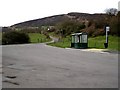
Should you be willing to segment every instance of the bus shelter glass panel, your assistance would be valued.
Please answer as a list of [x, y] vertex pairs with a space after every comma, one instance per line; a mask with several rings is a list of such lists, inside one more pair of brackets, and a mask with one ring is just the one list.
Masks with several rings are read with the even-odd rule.
[[72, 43], [75, 43], [75, 36], [73, 34], [72, 39]]
[[75, 43], [79, 43], [79, 36], [75, 36]]
[[87, 35], [82, 35], [81, 40], [83, 41], [80, 43], [87, 43]]
[[80, 37], [80, 43], [82, 43], [82, 36], [80, 35], [79, 39]]

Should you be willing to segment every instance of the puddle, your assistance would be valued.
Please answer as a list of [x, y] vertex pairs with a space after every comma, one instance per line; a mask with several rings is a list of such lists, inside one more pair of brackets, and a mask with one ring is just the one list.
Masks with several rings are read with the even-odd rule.
[[13, 79], [17, 78], [17, 76], [4, 76], [7, 78]]
[[8, 67], [8, 68], [20, 70], [28, 70], [32, 68], [30, 67], [26, 67], [23, 65], [11, 65], [6, 67]]
[[19, 83], [7, 80], [2, 81], [8, 83], [10, 83], [16, 85], [21, 85]]

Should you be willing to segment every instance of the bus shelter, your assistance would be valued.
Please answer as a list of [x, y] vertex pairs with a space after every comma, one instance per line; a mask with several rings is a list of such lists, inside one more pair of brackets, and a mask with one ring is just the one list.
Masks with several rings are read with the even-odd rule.
[[71, 48], [81, 49], [88, 48], [88, 37], [87, 33], [75, 33], [71, 35], [72, 37], [71, 44]]

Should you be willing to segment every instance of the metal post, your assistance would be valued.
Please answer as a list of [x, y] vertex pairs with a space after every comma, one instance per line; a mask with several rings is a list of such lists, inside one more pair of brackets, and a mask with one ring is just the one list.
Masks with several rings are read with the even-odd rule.
[[108, 25], [105, 29], [106, 31], [106, 42], [104, 44], [105, 48], [109, 47], [108, 46], [108, 32], [110, 29], [110, 27]]
[[106, 29], [106, 43], [108, 43], [108, 31]]

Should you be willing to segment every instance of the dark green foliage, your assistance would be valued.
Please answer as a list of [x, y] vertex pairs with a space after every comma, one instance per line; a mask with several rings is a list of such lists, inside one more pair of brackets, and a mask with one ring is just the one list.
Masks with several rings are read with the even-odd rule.
[[59, 33], [63, 35], [61, 36], [66, 36], [72, 33], [76, 33], [81, 31], [80, 30], [85, 28], [85, 25], [76, 21], [70, 20], [67, 21], [62, 23], [61, 23], [57, 25], [57, 29], [58, 29], [56, 33]]
[[100, 20], [98, 19], [94, 21], [95, 25], [96, 30], [97, 29], [100, 29], [104, 27], [107, 23], [105, 20], [106, 19], [102, 19]]
[[110, 33], [111, 35], [115, 35], [120, 36], [120, 12], [118, 12], [117, 16], [111, 16], [111, 18], [109, 22], [110, 28]]
[[105, 35], [105, 31], [102, 29], [97, 29], [97, 31], [96, 29], [92, 35], [94, 37], [98, 36], [102, 36]]
[[116, 15], [105, 15], [107, 16], [103, 19], [96, 19], [92, 21], [92, 20], [89, 22], [93, 24], [88, 25], [90, 26], [84, 29], [80, 31], [84, 32], [87, 32], [88, 34], [88, 36], [94, 36], [95, 37], [96, 36], [105, 35], [105, 27], [106, 25], [110, 26], [110, 28], [109, 35], [113, 35], [120, 36], [120, 12], [117, 12], [119, 13], [115, 16]]
[[120, 36], [120, 11], [119, 11], [117, 16], [118, 20], [118, 27], [117, 25], [118, 29], [118, 36]]
[[29, 37], [26, 33], [14, 31], [10, 31], [10, 32], [3, 33], [2, 38], [2, 43], [3, 45], [10, 44], [18, 44], [29, 43]]
[[118, 35], [119, 34], [118, 31], [118, 23], [119, 25], [118, 20], [116, 17], [113, 17], [110, 22], [110, 28], [111, 26], [110, 30], [110, 34], [113, 35]]

